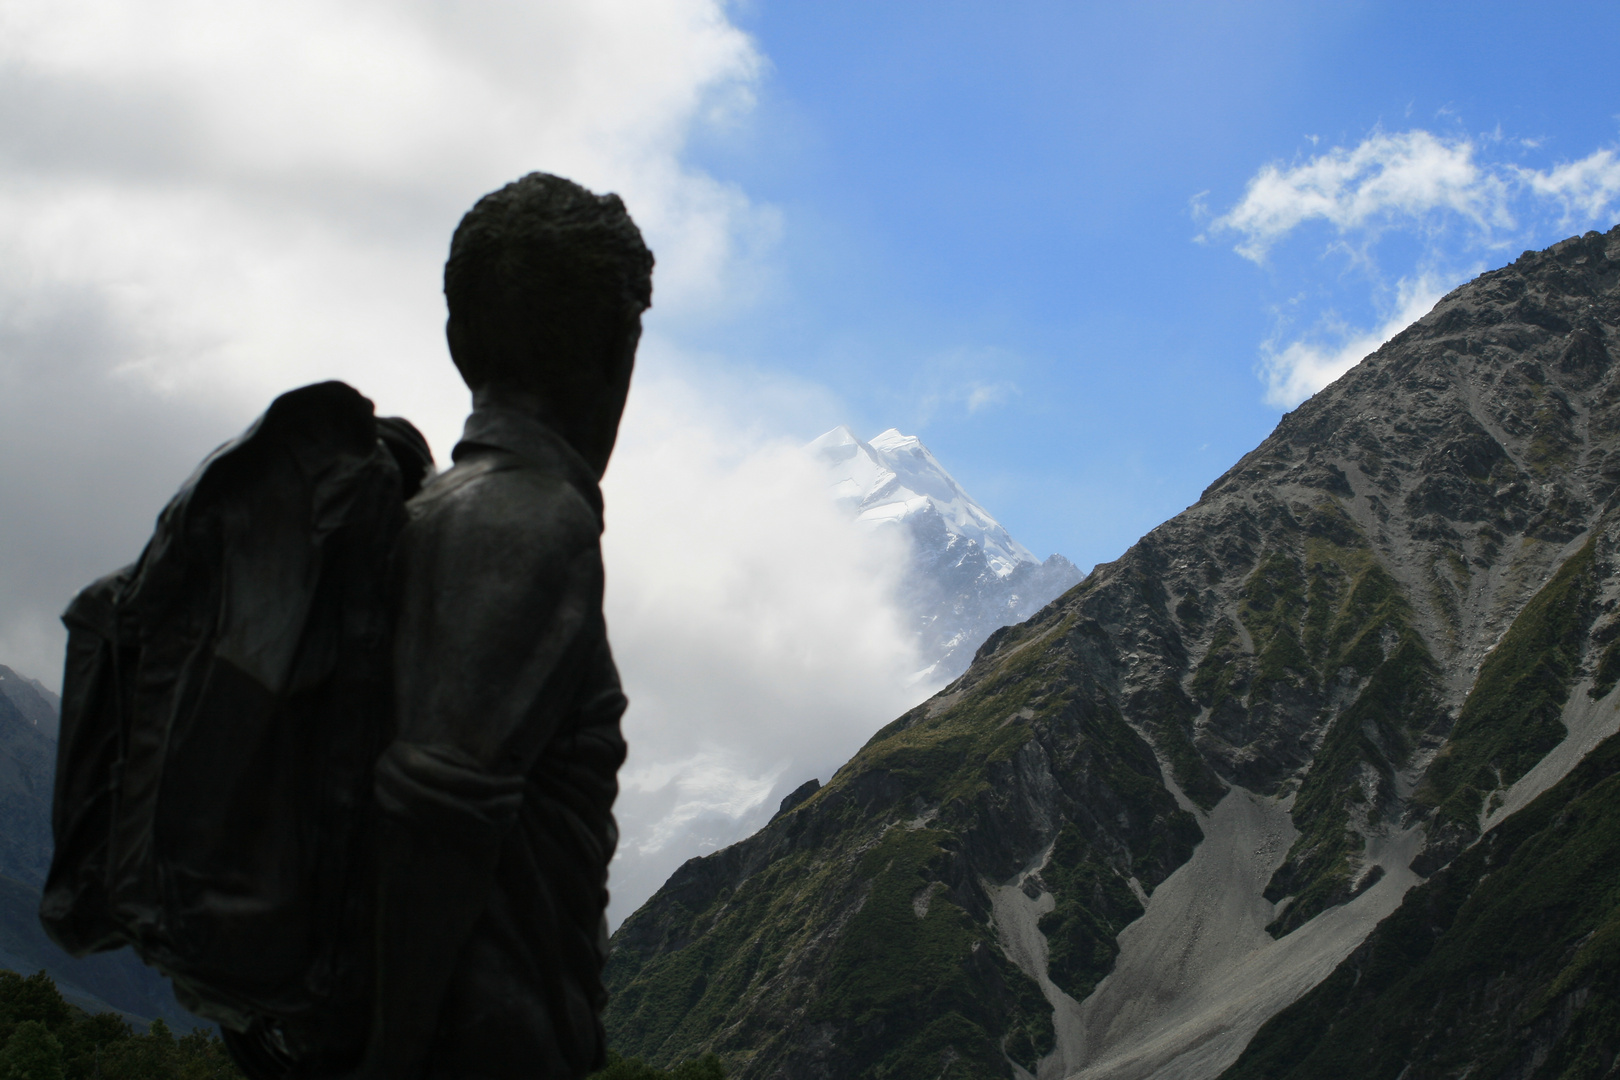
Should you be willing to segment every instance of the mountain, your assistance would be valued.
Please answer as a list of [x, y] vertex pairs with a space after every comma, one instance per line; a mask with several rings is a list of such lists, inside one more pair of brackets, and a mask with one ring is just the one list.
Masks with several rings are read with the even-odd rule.
[[[1190, 506], [1024, 623], [992, 633], [959, 680], [878, 732], [835, 776], [745, 841], [685, 865], [611, 939], [608, 1030], [619, 1051], [663, 1063], [715, 1050], [739, 1078], [970, 1077], [1203, 1080], [1229, 1069], [1265, 1022], [1268, 1057], [1239, 1064], [1240, 1076], [1362, 1076], [1381, 1072], [1282, 1070], [1310, 1046], [1382, 1049], [1369, 1017], [1399, 1017], [1405, 1029], [1389, 1046], [1421, 1076], [1442, 1075], [1441, 1056], [1490, 1029], [1498, 1047], [1540, 1046], [1527, 1068], [1469, 1075], [1525, 1076], [1587, 1049], [1582, 1001], [1609, 1008], [1593, 973], [1612, 972], [1612, 929], [1599, 876], [1562, 896], [1562, 914], [1535, 903], [1536, 874], [1620, 861], [1600, 782], [1552, 812], [1561, 781], [1620, 727], [1620, 228], [1573, 238], [1471, 281], [1295, 412]], [[1470, 902], [1496, 903], [1505, 889], [1525, 926], [1511, 941]], [[1458, 956], [1489, 945], [1501, 969], [1471, 970]], [[1398, 969], [1416, 958], [1438, 982], [1404, 983]]]
[[912, 555], [903, 579], [900, 600], [910, 617], [926, 667], [918, 676], [919, 681], [944, 682], [964, 672], [975, 650], [997, 628], [1024, 620], [1081, 580], [1084, 575], [1061, 554], [1039, 560], [969, 496], [920, 441], [891, 428], [866, 443], [842, 425], [811, 442], [805, 449], [825, 467], [834, 499], [860, 523], [873, 529], [903, 529]]
[[50, 808], [54, 779], [57, 714], [54, 694], [47, 697], [33, 684], [7, 667], [0, 666], [0, 823], [0, 874], [37, 889], [43, 886], [52, 855]]
[[60, 698], [36, 680], [20, 675], [8, 667], [0, 664], [0, 699], [6, 703], [0, 705], [0, 709], [10, 708], [53, 740], [57, 737], [57, 726], [60, 707]]
[[214, 1025], [187, 1012], [178, 1004], [167, 981], [126, 949], [75, 960], [48, 939], [39, 921], [38, 907], [53, 848], [50, 821], [60, 700], [52, 691], [4, 666], [0, 666], [0, 847], [0, 967], [28, 974], [44, 968], [68, 1000], [90, 1011], [118, 1011], [141, 1023], [160, 1016], [181, 1032]]

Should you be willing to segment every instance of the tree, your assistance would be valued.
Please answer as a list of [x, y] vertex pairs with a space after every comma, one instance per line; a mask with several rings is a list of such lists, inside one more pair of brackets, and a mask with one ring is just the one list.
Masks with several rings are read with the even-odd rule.
[[201, 1028], [177, 1039], [162, 1019], [153, 1020], [149, 1031], [138, 1035], [120, 1015], [110, 1012], [91, 1014], [66, 1002], [45, 971], [26, 977], [0, 969], [0, 1080], [243, 1080], [217, 1035]]
[[27, 1021], [37, 1021], [53, 1032], [70, 1021], [74, 1010], [61, 996], [54, 983], [45, 971], [25, 977], [10, 971], [0, 971], [0, 1045], [4, 1045], [15, 1025]]
[[179, 1066], [175, 1074], [176, 1080], [241, 1080], [241, 1076], [220, 1039], [211, 1033], [201, 1029], [197, 1029], [179, 1039], [176, 1044]]
[[37, 1020], [26, 1020], [16, 1025], [0, 1054], [0, 1080], [64, 1080], [64, 1068], [62, 1046], [45, 1024]]
[[101, 1071], [106, 1080], [173, 1080], [180, 1065], [176, 1042], [168, 1026], [159, 1018], [152, 1022], [147, 1033], [130, 1037], [113, 1043], [104, 1048], [100, 1061]]
[[64, 1061], [68, 1080], [95, 1080], [98, 1076], [98, 1062], [104, 1047], [132, 1036], [133, 1032], [128, 1023], [116, 1013], [89, 1014], [76, 1010], [76, 1014], [70, 1023], [53, 1031], [63, 1046]]

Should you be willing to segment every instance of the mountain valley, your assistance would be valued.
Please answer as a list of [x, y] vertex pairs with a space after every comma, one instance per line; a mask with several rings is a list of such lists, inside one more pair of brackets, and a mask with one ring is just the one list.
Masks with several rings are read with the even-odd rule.
[[[1040, 562], [972, 500], [917, 440], [892, 430], [866, 442], [839, 428], [810, 444], [846, 510], [869, 526], [906, 528], [914, 554], [904, 597], [940, 692], [882, 728], [826, 783], [800, 786], [758, 834], [685, 864], [611, 938], [607, 1027], [615, 1049], [664, 1067], [715, 1052], [734, 1078], [956, 1080], [1215, 1080], [1598, 1078], [1620, 1075], [1620, 389], [1620, 230], [1572, 238], [1472, 281], [1293, 413], [1188, 508], [1085, 577], [1059, 554]], [[49, 797], [58, 703], [40, 684], [0, 666], [0, 966], [49, 971], [75, 1003], [191, 1025], [162, 981], [126, 953], [70, 961], [46, 941], [34, 913], [49, 854]]]
[[[1083, 1077], [1090, 1080], [1463, 1075], [1451, 1033], [1467, 1031], [1474, 1077], [1608, 1076], [1614, 1067], [1613, 890], [1548, 868], [1616, 865], [1612, 763], [1620, 715], [1620, 230], [1573, 238], [1473, 280], [1293, 413], [1189, 507], [1022, 623], [995, 631], [945, 690], [880, 730], [825, 786], [796, 792], [758, 835], [687, 864], [613, 935], [608, 1030], [619, 1051], [663, 1064], [716, 1051], [735, 1077]], [[1508, 911], [1536, 922], [1508, 941], [1492, 931]], [[1541, 886], [1565, 892], [1534, 903]]]

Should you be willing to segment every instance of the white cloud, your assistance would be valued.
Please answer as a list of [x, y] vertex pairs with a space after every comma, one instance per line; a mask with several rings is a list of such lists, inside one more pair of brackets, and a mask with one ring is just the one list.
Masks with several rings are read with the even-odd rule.
[[1335, 326], [1338, 344], [1328, 345], [1300, 339], [1279, 348], [1267, 346], [1261, 362], [1261, 375], [1267, 386], [1265, 399], [1268, 404], [1289, 409], [1330, 384], [1431, 309], [1447, 290], [1429, 276], [1412, 280], [1403, 279], [1399, 284], [1397, 298], [1390, 316], [1376, 329], [1358, 332]]
[[1015, 377], [1022, 371], [1024, 360], [1016, 353], [997, 345], [963, 345], [937, 354], [923, 367], [913, 383], [914, 412], [908, 422], [916, 428], [922, 428], [940, 415], [971, 415], [1006, 404], [1022, 392]]
[[646, 819], [647, 827], [631, 831], [614, 869], [619, 894], [612, 922], [616, 923], [637, 906], [643, 895], [667, 877], [676, 862], [697, 853], [711, 851], [737, 838], [745, 823], [758, 825], [758, 811], [769, 808], [769, 800], [790, 763], [783, 761], [761, 774], [748, 751], [710, 745], [682, 759], [629, 767], [621, 773], [620, 819]]
[[[1452, 213], [1471, 223], [1483, 237], [1515, 226], [1519, 217], [1543, 217], [1546, 203], [1561, 207], [1560, 225], [1606, 224], [1620, 198], [1620, 158], [1613, 149], [1600, 149], [1585, 157], [1542, 170], [1483, 160], [1482, 149], [1505, 142], [1499, 132], [1477, 141], [1466, 137], [1444, 138], [1420, 129], [1391, 134], [1377, 131], [1352, 148], [1337, 147], [1293, 165], [1267, 164], [1249, 181], [1243, 200], [1213, 222], [1211, 232], [1240, 234], [1237, 252], [1260, 263], [1272, 246], [1303, 223], [1320, 218], [1342, 234], [1386, 228], [1398, 219], [1421, 228], [1431, 223], [1436, 213]], [[1514, 140], [1519, 147], [1535, 148], [1536, 140]], [[1202, 194], [1195, 197], [1195, 208], [1202, 205]]]
[[438, 276], [450, 230], [476, 197], [533, 168], [547, 169], [623, 195], [657, 254], [656, 317], [716, 311], [751, 278], [743, 264], [775, 235], [774, 212], [681, 162], [680, 152], [695, 123], [746, 107], [763, 61], [749, 38], [728, 23], [719, 0], [607, 0], [469, 5], [293, 0], [273, 5], [192, 0], [57, 0], [6, 4], [0, 22], [0, 243], [23, 256], [7, 286], [14, 299], [32, 290], [80, 289], [99, 294], [148, 347], [108, 361], [186, 398], [257, 403], [278, 388], [323, 375], [349, 378], [389, 408], [417, 417], [441, 452], [454, 439], [464, 396], [443, 356]]
[[1482, 228], [1511, 224], [1505, 181], [1476, 162], [1474, 144], [1466, 139], [1443, 139], [1423, 130], [1390, 134], [1376, 132], [1351, 149], [1336, 147], [1293, 166], [1266, 164], [1250, 182], [1243, 199], [1214, 223], [1215, 230], [1239, 233], [1238, 253], [1261, 262], [1272, 244], [1304, 222], [1320, 217], [1342, 232], [1377, 225], [1397, 216], [1415, 219], [1438, 210], [1454, 212]]
[[[745, 110], [764, 62], [750, 39], [727, 22], [721, 0], [565, 0], [543, 4], [286, 0], [273, 6], [236, 0], [15, 0], [0, 7], [0, 339], [0, 507], [0, 541], [0, 649], [21, 664], [50, 663], [61, 635], [54, 618], [75, 586], [131, 557], [164, 497], [208, 448], [244, 425], [277, 392], [314, 379], [342, 377], [373, 397], [383, 411], [411, 416], [443, 457], [457, 435], [467, 398], [443, 345], [439, 270], [456, 219], [480, 195], [536, 167], [622, 194], [659, 257], [650, 324], [719, 311], [753, 277], [748, 262], [774, 235], [774, 212], [680, 160], [693, 126]], [[106, 447], [109, 430], [120, 434], [117, 463], [76, 452], [80, 446]]]
[[921, 666], [893, 593], [906, 556], [898, 531], [875, 534], [856, 528], [830, 499], [822, 470], [792, 442], [758, 436], [670, 363], [633, 391], [622, 442], [604, 485], [609, 517], [603, 545], [609, 568], [607, 616], [630, 704], [624, 728], [631, 748], [618, 809], [625, 840], [613, 870], [613, 922], [623, 918], [689, 856], [737, 840], [764, 822], [784, 794], [812, 776], [826, 780], [876, 729], [928, 694], [930, 687], [905, 688], [906, 675]]
[[992, 383], [975, 383], [968, 390], [966, 397], [966, 405], [969, 413], [976, 413], [982, 409], [1002, 404], [1011, 396], [1018, 393], [1018, 387], [1010, 382], [1003, 381]]
[[[1200, 243], [1215, 235], [1237, 234], [1236, 252], [1261, 264], [1275, 247], [1307, 222], [1322, 221], [1338, 234], [1328, 251], [1344, 255], [1359, 273], [1313, 284], [1312, 295], [1330, 295], [1355, 289], [1349, 278], [1376, 289], [1395, 274], [1380, 268], [1376, 242], [1386, 233], [1403, 232], [1418, 242], [1401, 250], [1425, 271], [1406, 270], [1385, 320], [1375, 328], [1355, 331], [1327, 318], [1314, 336], [1263, 346], [1259, 369], [1269, 404], [1289, 409], [1338, 377], [1431, 307], [1444, 291], [1438, 281], [1461, 282], [1481, 268], [1462, 274], [1455, 269], [1474, 261], [1482, 248], [1498, 252], [1516, 242], [1539, 247], [1574, 227], [1611, 225], [1620, 202], [1620, 158], [1613, 149], [1600, 149], [1584, 157], [1542, 170], [1490, 159], [1489, 154], [1535, 148], [1535, 140], [1509, 139], [1498, 130], [1478, 137], [1444, 137], [1418, 129], [1391, 134], [1377, 130], [1352, 148], [1336, 147], [1289, 165], [1267, 164], [1250, 179], [1242, 200], [1214, 220]], [[1446, 227], [1448, 219], [1468, 223], [1462, 235]], [[1194, 217], [1200, 216], [1206, 204], [1202, 195], [1194, 197]]]
[[1591, 222], [1599, 220], [1611, 213], [1611, 208], [1620, 198], [1620, 159], [1613, 150], [1603, 149], [1578, 160], [1561, 164], [1544, 171], [1520, 169], [1518, 174], [1535, 194], [1557, 201], [1563, 208], [1565, 222]]

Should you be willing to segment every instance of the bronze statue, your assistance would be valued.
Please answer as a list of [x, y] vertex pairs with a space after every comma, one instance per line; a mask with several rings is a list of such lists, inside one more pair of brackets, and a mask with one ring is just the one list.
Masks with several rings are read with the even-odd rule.
[[166, 507], [139, 561], [85, 588], [64, 616], [69, 632], [53, 821], [55, 852], [40, 911], [45, 929], [74, 956], [128, 945], [170, 977], [184, 1005], [219, 1022], [233, 1057], [252, 1080], [353, 1076], [374, 1080], [580, 1076], [603, 1063], [606, 872], [617, 838], [611, 811], [625, 749], [618, 724], [625, 705], [602, 621], [601, 478], [617, 436], [654, 263], [619, 199], [534, 173], [480, 200], [455, 232], [445, 276], [449, 347], [475, 403], [450, 470], [432, 479], [427, 443], [407, 421], [375, 417], [371, 401], [339, 382], [286, 392], [245, 432], [210, 455]]
[[603, 622], [602, 503], [598, 483], [614, 446], [651, 286], [652, 257], [617, 195], [599, 196], [558, 177], [535, 172], [480, 200], [457, 227], [445, 271], [449, 348], [475, 405], [449, 470], [429, 481], [409, 505], [409, 518], [395, 549], [394, 741], [378, 760], [377, 945], [374, 1018], [363, 1074], [374, 1080], [580, 1076], [603, 1064], [606, 871], [618, 837], [611, 811], [625, 749], [618, 724], [625, 705]]

